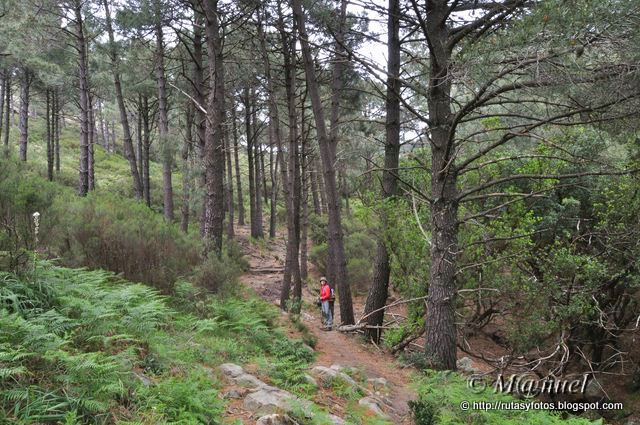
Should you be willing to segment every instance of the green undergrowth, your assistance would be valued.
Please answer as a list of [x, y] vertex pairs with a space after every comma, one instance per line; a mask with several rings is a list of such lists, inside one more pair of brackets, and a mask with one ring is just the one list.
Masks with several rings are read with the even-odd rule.
[[273, 382], [293, 390], [301, 383], [286, 365], [292, 364], [301, 369], [311, 361], [314, 355], [300, 342], [288, 340], [277, 324], [278, 314], [274, 307], [244, 293], [214, 297], [186, 282], [180, 282], [174, 296], [168, 297], [144, 285], [128, 283], [110, 272], [58, 267], [48, 262], [38, 261], [35, 268], [21, 274], [0, 272], [0, 423], [27, 424], [39, 423], [84, 424], [210, 424], [221, 423], [224, 403], [218, 394], [221, 386], [215, 367], [223, 362], [256, 363], [260, 360], [277, 366], [271, 372]]
[[[532, 402], [536, 400], [519, 400], [507, 395], [494, 393], [490, 388], [479, 393], [475, 393], [468, 388], [465, 378], [455, 373], [439, 372], [428, 372], [416, 381], [418, 399], [410, 404], [416, 425], [448, 425], [469, 424], [488, 425], [492, 424], [515, 425], [523, 424], [536, 425], [593, 425], [602, 424], [601, 420], [593, 422], [587, 419], [571, 416], [564, 418], [558, 414], [545, 410], [517, 410], [495, 409], [488, 410], [473, 409], [473, 402]], [[461, 407], [465, 403], [472, 407], [466, 410]]]

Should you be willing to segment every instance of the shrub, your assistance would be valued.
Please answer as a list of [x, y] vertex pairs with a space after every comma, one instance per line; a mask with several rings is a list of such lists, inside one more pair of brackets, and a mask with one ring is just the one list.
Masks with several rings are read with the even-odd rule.
[[195, 274], [193, 279], [195, 284], [200, 287], [204, 288], [213, 293], [217, 293], [226, 288], [233, 288], [231, 285], [236, 282], [237, 277], [241, 274], [242, 270], [238, 264], [230, 259], [225, 254], [221, 259], [212, 253], [203, 263], [196, 268]]
[[[16, 271], [20, 266], [24, 266], [30, 257], [26, 252], [35, 248], [33, 219], [32, 215], [35, 211], [42, 213], [50, 207], [54, 199], [58, 195], [59, 189], [55, 184], [43, 181], [39, 178], [25, 173], [21, 164], [17, 164], [9, 160], [4, 160], [0, 169], [0, 215], [1, 219], [0, 232], [0, 269]], [[40, 247], [48, 245], [49, 235], [45, 230], [53, 225], [53, 217], [49, 214], [41, 214], [41, 230], [39, 235]]]
[[86, 266], [92, 268], [101, 268], [123, 274], [126, 279], [148, 283], [166, 293], [171, 293], [177, 278], [191, 273], [193, 269], [200, 261], [201, 246], [197, 237], [191, 238], [180, 231], [176, 226], [166, 223], [161, 216], [151, 211], [142, 203], [105, 193], [94, 193], [85, 198], [66, 197], [57, 201], [54, 207], [55, 212], [60, 218], [61, 224], [56, 229], [59, 255], [71, 266]]

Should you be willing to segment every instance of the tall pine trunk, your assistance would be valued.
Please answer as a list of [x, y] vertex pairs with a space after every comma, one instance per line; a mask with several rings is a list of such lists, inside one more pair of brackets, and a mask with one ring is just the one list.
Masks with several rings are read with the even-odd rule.
[[230, 240], [234, 238], [235, 234], [234, 229], [234, 210], [233, 187], [233, 178], [232, 155], [231, 153], [232, 149], [227, 128], [225, 125], [224, 130], [224, 141], [226, 165], [226, 175], [225, 188], [227, 199], [227, 209], [228, 213], [227, 228], [227, 235]]
[[184, 233], [188, 233], [190, 210], [190, 176], [189, 157], [193, 140], [192, 132], [193, 124], [193, 109], [187, 106], [186, 111], [185, 136], [181, 154], [183, 167], [182, 172], [182, 195], [181, 218], [181, 229]]
[[207, 107], [205, 154], [206, 191], [204, 235], [207, 253], [213, 250], [219, 257], [222, 253], [222, 244], [225, 196], [224, 195], [224, 128], [224, 68], [222, 46], [218, 17], [217, 1], [207, 1], [205, 7], [207, 46], [209, 61], [209, 95]]
[[47, 176], [49, 181], [53, 181], [54, 171], [54, 131], [52, 128], [53, 124], [52, 113], [53, 109], [52, 104], [52, 99], [51, 90], [47, 89], [45, 90], [46, 104], [46, 131], [47, 153]]
[[20, 139], [20, 161], [27, 161], [28, 138], [29, 132], [28, 123], [29, 125], [29, 112], [30, 90], [32, 79], [31, 71], [24, 67], [22, 74], [22, 81], [20, 95], [20, 115], [19, 119]]
[[89, 189], [89, 134], [90, 130], [89, 117], [89, 92], [88, 73], [87, 46], [84, 31], [84, 26], [82, 14], [82, 1], [76, 0], [74, 9], [75, 13], [76, 39], [77, 49], [79, 53], [78, 61], [79, 81], [80, 130], [80, 149], [79, 172], [79, 185], [78, 192], [80, 196], [86, 196]]
[[242, 226], [245, 224], [243, 196], [242, 195], [242, 187], [240, 170], [239, 159], [238, 133], [237, 129], [236, 112], [236, 107], [235, 102], [232, 107], [232, 117], [233, 145], [234, 160], [236, 179], [237, 186], [238, 218], [238, 224]]
[[[141, 200], [143, 195], [142, 184], [141, 177], [137, 165], [136, 156], [134, 150], [129, 122], [123, 95], [119, 67], [119, 61], [115, 43], [114, 34], [108, 0], [103, 0], [105, 12], [106, 23], [109, 40], [109, 54], [114, 81], [116, 98], [120, 114], [120, 119], [123, 130], [123, 141], [124, 157], [128, 160], [133, 183], [133, 187], [134, 195], [137, 200]], [[105, 144], [109, 144], [105, 138]]]
[[455, 319], [455, 307], [457, 291], [455, 277], [456, 273], [458, 192], [456, 181], [454, 158], [455, 150], [450, 148], [450, 136], [453, 123], [453, 115], [451, 107], [451, 79], [449, 73], [451, 66], [451, 53], [447, 41], [449, 35], [446, 20], [449, 9], [446, 2], [433, 2], [428, 3], [426, 23], [427, 35], [432, 46], [430, 50], [429, 87], [427, 101], [429, 112], [431, 144], [431, 192], [434, 199], [431, 204], [431, 222], [432, 234], [430, 279], [425, 322], [426, 336], [425, 354], [433, 369], [456, 370], [457, 337]]
[[336, 53], [337, 57], [334, 66], [332, 80], [332, 91], [331, 134], [327, 133], [324, 110], [321, 100], [319, 85], [315, 71], [315, 65], [311, 54], [301, 0], [293, 0], [292, 6], [299, 33], [305, 72], [315, 120], [323, 167], [324, 181], [326, 188], [328, 223], [328, 253], [329, 275], [338, 291], [340, 307], [341, 324], [354, 324], [354, 318], [351, 292], [347, 276], [346, 262], [339, 204], [340, 200], [336, 182], [335, 164], [336, 158], [337, 130], [342, 82], [346, 58], [344, 54], [344, 29], [346, 14], [346, 0], [341, 1], [339, 27], [336, 33]]
[[[396, 195], [398, 186], [396, 177], [398, 170], [400, 146], [400, 82], [399, 78], [400, 68], [400, 41], [399, 37], [400, 15], [400, 0], [389, 0], [388, 11], [388, 55], [386, 105], [386, 134], [384, 167], [382, 179], [382, 199], [391, 199]], [[367, 298], [363, 315], [369, 315], [366, 322], [372, 326], [382, 326], [384, 317], [384, 312], [383, 308], [387, 301], [390, 272], [389, 255], [384, 239], [391, 226], [384, 202], [383, 203], [381, 220], [382, 230], [377, 242], [377, 249], [373, 267], [373, 280]], [[366, 329], [366, 336], [378, 344], [382, 332], [381, 328]]]
[[161, 151], [162, 161], [163, 191], [163, 210], [165, 219], [169, 222], [174, 221], [174, 208], [172, 179], [173, 151], [169, 141], [169, 130], [168, 105], [164, 59], [165, 54], [164, 47], [164, 37], [160, 11], [157, 11], [155, 32], [156, 40], [156, 79], [158, 94], [158, 124], [159, 142]]
[[[3, 140], [5, 151], [5, 155], [9, 155], [9, 144], [10, 126], [11, 104], [11, 89], [12, 91], [11, 82], [11, 75], [9, 72], [6, 76], [5, 81], [6, 88], [4, 93], [5, 97], [5, 104], [4, 127], [3, 125], [4, 133]], [[0, 132], [0, 137], [2, 134]]]

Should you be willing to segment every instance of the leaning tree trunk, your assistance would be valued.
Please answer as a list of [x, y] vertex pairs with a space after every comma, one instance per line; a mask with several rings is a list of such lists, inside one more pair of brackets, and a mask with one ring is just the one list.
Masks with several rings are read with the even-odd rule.
[[32, 81], [31, 72], [25, 68], [23, 70], [23, 77], [20, 94], [20, 117], [19, 121], [20, 137], [20, 161], [27, 161], [28, 135], [29, 106], [30, 86]]
[[446, 2], [430, 2], [426, 25], [430, 46], [429, 90], [427, 100], [429, 110], [432, 159], [431, 172], [431, 193], [434, 199], [431, 204], [431, 218], [432, 234], [430, 279], [425, 322], [426, 336], [425, 354], [433, 369], [456, 370], [457, 337], [455, 319], [456, 288], [457, 216], [458, 208], [454, 154], [450, 141], [453, 117], [451, 106], [451, 79], [449, 73], [451, 66], [451, 52], [448, 46], [448, 30], [446, 23], [448, 7]]
[[159, 116], [158, 128], [160, 148], [162, 152], [163, 199], [163, 210], [165, 219], [169, 222], [174, 222], [174, 208], [172, 178], [173, 154], [169, 141], [169, 130], [168, 105], [164, 59], [165, 54], [164, 49], [163, 30], [158, 11], [157, 21], [155, 30], [156, 38], [156, 78], [158, 93], [158, 118]]
[[[386, 137], [384, 167], [382, 179], [382, 199], [391, 199], [396, 195], [398, 186], [396, 176], [398, 170], [400, 146], [400, 82], [399, 78], [400, 66], [400, 41], [399, 36], [400, 14], [400, 0], [389, 0], [388, 13], [388, 53], [386, 107]], [[369, 290], [363, 315], [368, 315], [366, 322], [372, 326], [382, 326], [384, 317], [384, 312], [383, 308], [387, 301], [390, 272], [389, 256], [385, 242], [385, 235], [391, 227], [384, 203], [381, 213], [382, 234], [378, 238], [376, 255], [374, 260], [373, 273], [373, 280]], [[367, 337], [379, 344], [382, 328], [368, 328], [366, 332]]]
[[79, 95], [80, 117], [80, 153], [79, 176], [79, 186], [78, 191], [80, 196], [86, 196], [89, 189], [89, 121], [89, 94], [88, 73], [87, 48], [84, 32], [84, 27], [82, 13], [82, 1], [76, 0], [75, 5], [75, 14], [76, 36], [77, 49], [79, 53], [78, 61], [79, 79]]
[[222, 44], [218, 18], [217, 1], [207, 1], [205, 8], [207, 44], [207, 49], [209, 57], [209, 80], [210, 88], [207, 109], [205, 151], [206, 194], [205, 201], [205, 217], [204, 236], [207, 253], [213, 250], [219, 257], [222, 253], [222, 246], [224, 211], [224, 153], [224, 70]]
[[342, 80], [344, 72], [344, 63], [347, 59], [344, 54], [344, 24], [346, 12], [346, 0], [341, 1], [340, 24], [336, 36], [336, 51], [337, 57], [334, 66], [332, 82], [332, 120], [331, 136], [327, 132], [323, 107], [321, 101], [319, 86], [306, 30], [305, 18], [302, 9], [301, 0], [293, 0], [292, 6], [300, 37], [305, 73], [315, 121], [323, 167], [327, 198], [329, 263], [333, 281], [338, 290], [340, 305], [340, 312], [342, 324], [354, 324], [354, 318], [350, 287], [347, 278], [346, 261], [339, 205], [339, 197], [336, 181], [335, 169], [337, 134], [337, 122], [339, 103], [339, 98], [342, 88]]
[[137, 200], [141, 200], [143, 195], [141, 176], [140, 176], [133, 145], [131, 132], [122, 90], [119, 67], [119, 61], [115, 41], [114, 34], [108, 0], [103, 0], [105, 12], [106, 23], [109, 40], [109, 54], [114, 81], [116, 98], [120, 114], [120, 119], [123, 130], [123, 143], [124, 155], [129, 163], [133, 184], [134, 195]]

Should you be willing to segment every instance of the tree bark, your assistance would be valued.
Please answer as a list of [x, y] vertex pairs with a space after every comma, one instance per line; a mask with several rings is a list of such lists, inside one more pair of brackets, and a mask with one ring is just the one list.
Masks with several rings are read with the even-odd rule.
[[193, 126], [193, 110], [190, 106], [186, 108], [185, 138], [181, 154], [183, 163], [182, 178], [182, 195], [181, 218], [181, 229], [183, 233], [188, 233], [190, 210], [190, 177], [189, 156], [191, 148], [193, 144], [192, 128]]
[[[163, 197], [163, 209], [165, 220], [172, 223], [174, 220], [174, 209], [172, 179], [173, 153], [170, 145], [169, 138], [168, 101], [167, 97], [166, 80], [164, 60], [165, 53], [164, 48], [164, 37], [161, 19], [161, 11], [157, 9], [155, 30], [156, 42], [156, 79], [158, 94], [158, 131], [160, 148], [162, 153]], [[159, 5], [155, 6], [159, 9]]]
[[20, 136], [20, 161], [27, 161], [28, 135], [29, 108], [30, 94], [30, 88], [32, 81], [31, 71], [26, 68], [23, 69], [22, 82], [20, 96], [21, 105], [20, 106], [20, 117], [19, 122]]
[[237, 188], [238, 210], [238, 224], [242, 226], [245, 224], [244, 210], [244, 206], [242, 192], [242, 187], [240, 170], [239, 159], [238, 133], [237, 129], [236, 112], [236, 106], [234, 102], [232, 109], [232, 126], [233, 134], [235, 169]]
[[[389, 0], [388, 9], [388, 43], [387, 83], [386, 100], [386, 136], [384, 166], [382, 181], [382, 199], [391, 199], [396, 195], [398, 186], [396, 176], [399, 164], [400, 140], [400, 82], [399, 78], [400, 68], [400, 50], [401, 46], [399, 37], [400, 15], [400, 0]], [[385, 243], [385, 234], [391, 230], [387, 212], [384, 203], [381, 213], [382, 230], [377, 242], [377, 250], [373, 267], [373, 280], [369, 290], [363, 315], [369, 315], [365, 322], [372, 326], [382, 326], [384, 318], [384, 310], [382, 309], [387, 301], [390, 272], [389, 256]], [[379, 343], [382, 332], [382, 328], [366, 328], [365, 335], [376, 343]]]
[[95, 157], [94, 153], [95, 137], [95, 122], [94, 117], [93, 102], [91, 94], [89, 96], [88, 112], [89, 122], [88, 145], [88, 158], [87, 162], [88, 168], [88, 191], [95, 191]]
[[300, 159], [301, 169], [301, 224], [300, 251], [300, 276], [302, 281], [306, 281], [308, 277], [308, 230], [309, 180], [309, 163], [307, 155], [308, 140], [304, 131], [304, 113], [303, 116], [302, 124], [303, 130], [303, 136], [301, 139], [301, 155]]
[[234, 209], [233, 186], [233, 173], [231, 147], [231, 143], [226, 125], [224, 128], [224, 141], [226, 164], [226, 176], [225, 189], [227, 197], [227, 209], [228, 213], [227, 226], [227, 236], [229, 240], [233, 239], [235, 237], [234, 226]]
[[103, 0], [105, 12], [106, 23], [109, 40], [109, 54], [114, 81], [116, 98], [120, 114], [120, 119], [123, 130], [123, 143], [124, 155], [129, 163], [133, 184], [134, 195], [137, 200], [141, 200], [143, 195], [141, 176], [140, 176], [133, 145], [131, 132], [122, 89], [119, 67], [118, 53], [116, 47], [112, 22], [109, 6], [109, 0]]
[[[5, 95], [7, 91], [7, 83], [9, 79], [9, 72], [6, 68], [1, 72], [2, 78], [0, 84], [0, 138], [3, 134], [4, 122], [4, 118], [5, 108], [4, 108], [6, 97]], [[7, 147], [5, 145], [5, 152]]]
[[429, 89], [427, 99], [429, 111], [432, 159], [431, 182], [431, 192], [433, 199], [431, 206], [431, 221], [432, 231], [430, 279], [425, 322], [426, 334], [425, 354], [433, 369], [456, 370], [457, 337], [455, 320], [456, 284], [457, 220], [458, 205], [454, 159], [454, 150], [449, 147], [453, 116], [451, 106], [451, 79], [449, 74], [451, 53], [447, 46], [448, 32], [446, 21], [448, 6], [446, 1], [429, 1], [427, 5], [426, 27], [430, 45]]
[[52, 107], [51, 90], [47, 89], [45, 90], [46, 104], [46, 131], [47, 153], [47, 176], [49, 181], [53, 181], [54, 167], [54, 145], [52, 126], [53, 122], [52, 115]]
[[55, 169], [58, 174], [60, 171], [60, 109], [59, 90], [55, 89], [53, 93], [53, 109], [54, 117], [53, 121], [54, 127], [54, 135], [53, 133], [54, 141], [55, 168]]
[[260, 156], [261, 144], [259, 139], [257, 119], [257, 112], [255, 90], [251, 97], [253, 102], [252, 115], [253, 141], [254, 154], [253, 157], [255, 163], [254, 166], [255, 180], [254, 184], [255, 188], [255, 237], [260, 239], [264, 238], [262, 193], [263, 189], [260, 162]]
[[11, 104], [11, 74], [8, 74], [5, 79], [6, 89], [4, 93], [5, 97], [5, 101], [4, 130], [4, 141], [5, 155], [9, 155], [9, 144], [10, 126]]
[[150, 191], [150, 172], [149, 167], [150, 157], [149, 159], [151, 140], [151, 128], [148, 99], [148, 96], [143, 96], [142, 103], [142, 115], [144, 131], [143, 154], [143, 196], [146, 204], [149, 208], [151, 206]]
[[210, 86], [206, 122], [205, 159], [206, 186], [205, 221], [204, 235], [206, 248], [206, 254], [211, 251], [215, 252], [219, 257], [222, 253], [222, 244], [225, 196], [223, 183], [224, 175], [224, 131], [223, 127], [224, 113], [224, 68], [222, 46], [218, 17], [217, 0], [208, 0], [204, 7], [206, 22], [207, 48], [209, 59], [209, 82]]
[[80, 130], [81, 130], [80, 141], [79, 189], [78, 191], [80, 196], [86, 196], [89, 189], [89, 113], [89, 95], [87, 47], [86, 40], [84, 33], [84, 26], [82, 14], [82, 1], [76, 0], [75, 5], [75, 15], [76, 37], [77, 49], [79, 53], [78, 61], [79, 79]]
[[315, 161], [314, 157], [310, 157], [310, 160], [308, 165], [309, 173], [309, 177], [311, 188], [312, 198], [314, 209], [314, 213], [319, 216], [322, 214], [319, 191], [318, 186], [318, 178], [316, 168], [314, 165]]
[[338, 118], [339, 114], [339, 97], [341, 93], [345, 58], [343, 45], [344, 39], [344, 23], [346, 15], [346, 0], [342, 0], [340, 10], [340, 20], [339, 27], [336, 33], [336, 59], [333, 71], [332, 82], [332, 89], [331, 134], [327, 133], [323, 106], [321, 102], [319, 87], [307, 35], [305, 19], [302, 9], [301, 0], [293, 0], [292, 6], [299, 33], [306, 78], [316, 125], [316, 131], [318, 136], [326, 189], [328, 217], [328, 253], [329, 275], [338, 291], [340, 304], [340, 312], [342, 324], [351, 324], [355, 322], [354, 318], [350, 287], [348, 282], [339, 204], [339, 195], [336, 182], [335, 168]]

